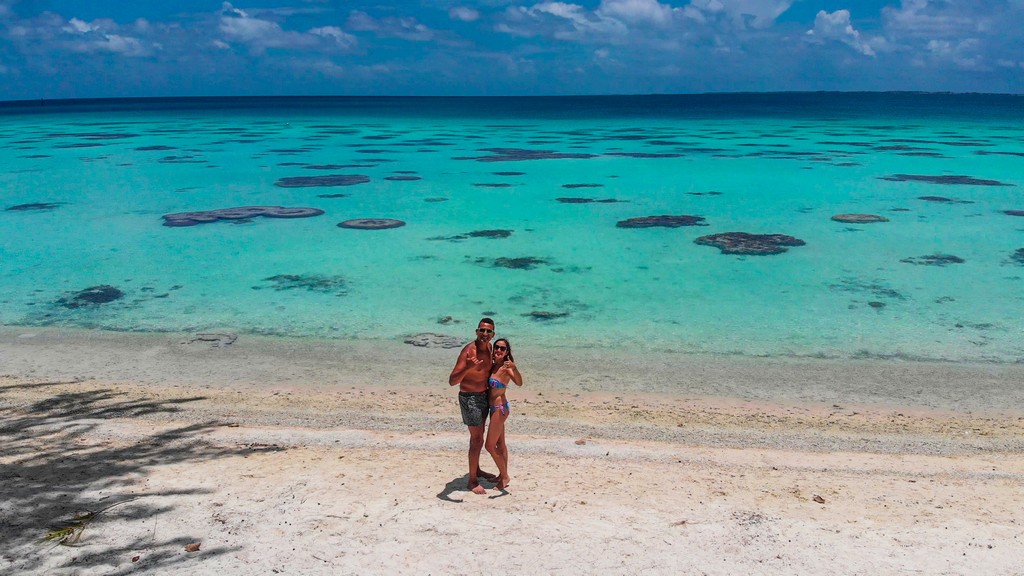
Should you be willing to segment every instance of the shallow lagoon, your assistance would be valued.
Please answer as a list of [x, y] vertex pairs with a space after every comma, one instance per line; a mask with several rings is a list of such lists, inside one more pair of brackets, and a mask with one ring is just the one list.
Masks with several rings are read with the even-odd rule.
[[[1024, 218], [1005, 213], [1024, 209], [1020, 176], [1024, 158], [1024, 115], [1017, 97], [821, 94], [527, 99], [236, 99], [89, 102], [38, 107], [0, 106], [0, 323], [143, 331], [232, 331], [293, 337], [395, 339], [427, 331], [467, 338], [480, 315], [493, 315], [503, 336], [542, 344], [774, 356], [870, 357], [1015, 362], [1024, 358], [1024, 255]], [[700, 236], [736, 231], [790, 235], [806, 243], [775, 255], [730, 255], [694, 242]], [[252, 217], [180, 227], [164, 226], [162, 215], [242, 206], [309, 207], [325, 214], [303, 218]], [[617, 222], [657, 214], [703, 216], [696, 226], [623, 228]], [[97, 286], [115, 286], [124, 296], [110, 302], [69, 307], [78, 291]], [[338, 228], [337, 223], [360, 218], [401, 220], [405, 226], [376, 230]], [[851, 224], [831, 220], [843, 213], [880, 215], [886, 222]]]

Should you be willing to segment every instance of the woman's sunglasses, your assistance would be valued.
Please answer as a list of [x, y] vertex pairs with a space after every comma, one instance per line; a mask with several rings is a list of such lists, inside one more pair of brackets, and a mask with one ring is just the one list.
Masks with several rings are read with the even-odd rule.
[[496, 350], [502, 351], [506, 351], [508, 350], [507, 346], [497, 345], [495, 345], [494, 348]]

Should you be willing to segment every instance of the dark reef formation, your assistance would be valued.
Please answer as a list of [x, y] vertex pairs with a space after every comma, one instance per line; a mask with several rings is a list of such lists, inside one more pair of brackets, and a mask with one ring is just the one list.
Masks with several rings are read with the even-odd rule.
[[305, 165], [301, 163], [281, 163], [282, 166], [289, 164], [292, 165], [299, 165], [308, 170], [337, 170], [359, 168], [373, 168], [377, 165], [371, 164], [334, 164], [312, 165]]
[[1014, 185], [995, 180], [983, 179], [962, 175], [925, 175], [903, 174], [893, 174], [893, 175], [878, 177], [882, 180], [898, 182], [921, 182], [945, 185], [967, 185], [990, 186], [1012, 186]]
[[548, 260], [534, 257], [518, 257], [514, 258], [501, 257], [494, 259], [493, 266], [496, 267], [514, 269], [529, 270], [534, 268], [539, 265], [548, 264]]
[[562, 318], [569, 316], [569, 312], [555, 312], [539, 310], [535, 310], [521, 315], [537, 321], [547, 321]]
[[30, 203], [15, 205], [6, 208], [6, 211], [43, 211], [55, 209], [66, 203], [60, 202], [56, 202], [54, 203]]
[[286, 188], [317, 187], [326, 187], [349, 186], [370, 182], [370, 177], [363, 175], [344, 175], [337, 174], [332, 175], [305, 177], [287, 177], [279, 179], [274, 185]]
[[666, 227], [673, 228], [687, 226], [706, 226], [709, 224], [704, 223], [705, 217], [686, 215], [658, 215], [632, 218], [618, 222], [616, 226], [620, 228], [635, 228]]
[[864, 224], [866, 223], [889, 222], [887, 218], [878, 215], [870, 214], [838, 214], [831, 217], [831, 220], [839, 222], [848, 223]]
[[847, 292], [863, 294], [869, 294], [877, 298], [884, 298], [902, 300], [906, 297], [897, 290], [887, 285], [882, 280], [867, 280], [856, 278], [845, 278], [836, 283], [830, 284], [828, 289], [838, 292]]
[[271, 218], [303, 218], [317, 216], [324, 214], [323, 210], [305, 207], [259, 206], [245, 206], [205, 211], [200, 211], [169, 214], [163, 216], [164, 226], [173, 227], [185, 227], [199, 224], [216, 222], [220, 220], [247, 220], [251, 218], [261, 216]]
[[[282, 274], [262, 279], [271, 285], [268, 287], [276, 291], [301, 290], [310, 292], [335, 294], [340, 296], [347, 294], [347, 280], [341, 276], [328, 276], [313, 274]], [[253, 290], [261, 290], [262, 286], [254, 286]]]
[[501, 239], [507, 238], [512, 235], [513, 230], [497, 229], [490, 230], [482, 230], [459, 234], [451, 236], [441, 236], [428, 238], [428, 240], [434, 240], [458, 242], [472, 238]]
[[918, 199], [930, 202], [942, 203], [963, 204], [972, 204], [972, 201], [963, 200], [959, 200], [946, 197], [938, 196], [919, 196]]
[[951, 264], [957, 264], [964, 263], [965, 260], [954, 255], [938, 254], [904, 258], [900, 262], [917, 265], [944, 266]]
[[372, 218], [362, 218], [360, 219], [351, 219], [338, 223], [337, 226], [341, 228], [367, 230], [377, 230], [395, 228], [405, 226], [406, 222], [394, 219]]
[[438, 348], [443, 348], [448, 349], [461, 347], [464, 343], [461, 339], [451, 336], [433, 333], [420, 333], [405, 338], [403, 342], [417, 347]]
[[467, 260], [476, 265], [482, 265], [494, 268], [503, 268], [519, 270], [531, 270], [540, 265], [548, 265], [551, 263], [546, 259], [529, 256], [524, 257], [516, 257], [512, 258], [506, 257], [500, 257], [493, 259], [482, 257], [473, 258]]
[[654, 153], [632, 152], [611, 152], [604, 155], [611, 156], [644, 159], [667, 158], [675, 158], [682, 157], [682, 154], [674, 153]]
[[612, 198], [604, 199], [587, 198], [579, 197], [560, 197], [555, 199], [557, 202], [569, 204], [603, 203], [614, 203], [625, 202], [620, 200]]
[[729, 232], [699, 237], [693, 241], [698, 244], [718, 247], [723, 254], [754, 255], [769, 255], [780, 254], [787, 251], [789, 247], [806, 245], [805, 241], [791, 236], [780, 234], [755, 234], [743, 232]]
[[124, 296], [124, 292], [117, 288], [109, 285], [99, 285], [84, 289], [71, 295], [58, 300], [57, 304], [64, 307], [73, 309], [78, 308], [96, 306], [118, 300]]
[[515, 148], [486, 148], [482, 151], [491, 152], [491, 155], [476, 157], [459, 157], [454, 159], [467, 160], [475, 160], [483, 162], [526, 161], [532, 160], [555, 159], [587, 159], [596, 157], [598, 155], [583, 153], [563, 153], [550, 150], [535, 150]]

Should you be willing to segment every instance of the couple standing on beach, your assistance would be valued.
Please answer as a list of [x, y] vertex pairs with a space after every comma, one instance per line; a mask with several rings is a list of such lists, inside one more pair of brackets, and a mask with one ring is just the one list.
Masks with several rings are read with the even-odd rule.
[[[495, 326], [491, 318], [482, 318], [476, 330], [476, 339], [462, 349], [449, 379], [449, 385], [460, 385], [459, 402], [463, 421], [470, 433], [468, 487], [473, 493], [484, 494], [485, 490], [479, 483], [479, 477], [497, 483], [496, 488], [503, 491], [509, 485], [508, 456], [504, 426], [509, 414], [509, 405], [505, 396], [506, 387], [511, 382], [523, 386], [523, 379], [513, 359], [511, 347], [507, 339], [500, 338], [491, 343]], [[481, 451], [484, 446], [491, 455], [500, 472], [497, 476], [481, 471], [479, 465]], [[485, 433], [485, 425], [489, 414], [490, 424]]]

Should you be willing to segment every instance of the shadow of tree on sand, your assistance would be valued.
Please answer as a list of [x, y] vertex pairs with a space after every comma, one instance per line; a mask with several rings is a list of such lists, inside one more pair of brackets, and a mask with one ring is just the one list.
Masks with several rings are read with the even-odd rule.
[[[50, 382], [33, 384], [0, 385], [0, 573], [93, 573], [116, 574], [142, 568], [172, 571], [178, 566], [234, 550], [227, 548], [202, 548], [200, 553], [186, 554], [184, 546], [201, 538], [191, 539], [189, 532], [201, 527], [167, 526], [161, 533], [175, 533], [175, 538], [159, 538], [156, 529], [161, 514], [174, 508], [158, 502], [168, 496], [203, 496], [204, 490], [145, 491], [146, 472], [155, 466], [204, 461], [253, 453], [253, 448], [217, 446], [203, 439], [205, 434], [219, 426], [215, 422], [156, 430], [142, 437], [119, 438], [98, 431], [102, 420], [176, 413], [185, 404], [203, 399], [199, 397], [165, 400], [133, 398], [113, 390], [66, 391], [73, 382]], [[81, 543], [71, 546], [60, 546], [42, 541], [48, 530], [84, 511], [96, 512], [110, 506], [85, 527]], [[102, 525], [111, 522], [128, 522], [154, 526], [152, 533], [140, 534], [130, 542], [103, 541]], [[20, 405], [9, 398], [16, 390], [55, 388], [53, 396]], [[136, 564], [132, 562], [133, 555], [141, 556]]]

